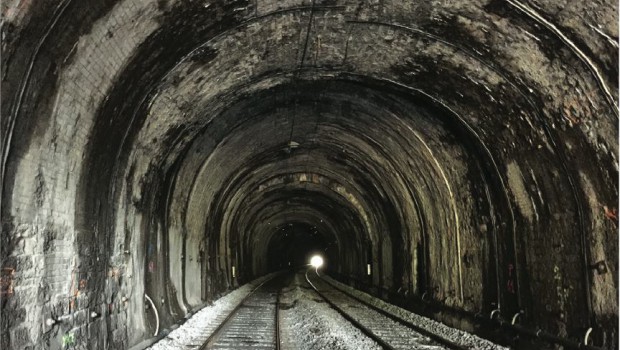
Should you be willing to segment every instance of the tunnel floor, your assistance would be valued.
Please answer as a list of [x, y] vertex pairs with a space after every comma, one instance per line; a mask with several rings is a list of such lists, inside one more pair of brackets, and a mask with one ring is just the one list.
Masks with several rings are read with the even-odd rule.
[[[267, 275], [240, 287], [197, 312], [186, 323], [171, 331], [162, 329], [163, 338], [148, 349], [165, 349], [357, 349], [507, 349], [471, 334], [415, 314], [338, 282], [326, 275], [318, 276], [312, 269], [293, 272], [284, 272]], [[412, 323], [424, 335], [393, 320]]]

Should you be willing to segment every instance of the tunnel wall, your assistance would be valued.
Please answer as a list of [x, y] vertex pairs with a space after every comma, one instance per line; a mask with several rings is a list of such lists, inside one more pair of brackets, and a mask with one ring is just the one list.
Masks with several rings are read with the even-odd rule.
[[[143, 312], [141, 295], [132, 301], [140, 306], [134, 309], [122, 297], [131, 295], [126, 291], [118, 292], [123, 280], [130, 280], [134, 273], [131, 262], [124, 258], [120, 246], [114, 252], [107, 243], [110, 232], [97, 232], [94, 227], [80, 227], [76, 218], [86, 215], [76, 203], [77, 190], [88, 138], [92, 130], [96, 110], [105, 98], [117, 75], [136, 48], [154, 29], [153, 6], [147, 3], [128, 1], [115, 5], [109, 1], [77, 2], [63, 1], [40, 6], [23, 2], [5, 3], [3, 33], [9, 40], [3, 51], [3, 157], [10, 152], [11, 162], [3, 158], [2, 224], [3, 228], [3, 282], [8, 271], [9, 292], [3, 288], [2, 315], [2, 349], [17, 349], [30, 346], [60, 348], [63, 342], [70, 346], [71, 338], [62, 339], [65, 334], [74, 334], [73, 342], [89, 348], [102, 348], [106, 344], [128, 344], [128, 334], [125, 327], [128, 322], [127, 312]], [[58, 330], [46, 325], [47, 318], [71, 315]], [[14, 23], [11, 13], [18, 17], [25, 16], [22, 23]], [[93, 311], [105, 316], [92, 319], [89, 314]], [[79, 241], [91, 242], [81, 249]], [[113, 254], [120, 258], [113, 262], [109, 260]], [[13, 142], [7, 145], [10, 136]]]
[[[617, 335], [617, 136], [617, 5], [610, 2], [496, 2], [405, 3], [398, 1], [191, 2], [128, 0], [114, 1], [5, 2], [3, 6], [2, 111], [2, 336], [0, 348], [50, 347], [128, 348], [152, 336], [155, 328], [153, 312], [144, 301], [144, 292], [152, 297], [164, 328], [235, 286], [266, 272], [264, 258], [253, 242], [274, 234], [262, 218], [283, 224], [296, 215], [275, 216], [291, 207], [263, 181], [277, 170], [303, 175], [287, 177], [278, 189], [299, 197], [295, 190], [308, 185], [325, 206], [300, 201], [309, 211], [298, 218], [331, 217], [320, 230], [341, 240], [331, 269], [352, 278], [367, 279], [365, 264], [372, 263], [371, 285], [431, 299], [455, 309], [487, 313], [499, 307], [503, 318], [525, 309], [524, 324], [570, 338], [594, 326], [596, 342], [612, 348]], [[313, 135], [298, 151], [281, 145]], [[45, 320], [69, 317], [50, 327]], [[250, 202], [261, 208], [250, 218]], [[231, 276], [233, 263], [238, 267], [237, 279]]]

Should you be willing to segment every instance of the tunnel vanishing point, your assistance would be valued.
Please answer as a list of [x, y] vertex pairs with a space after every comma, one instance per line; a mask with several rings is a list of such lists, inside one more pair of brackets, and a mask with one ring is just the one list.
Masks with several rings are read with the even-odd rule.
[[618, 3], [610, 0], [462, 0], [440, 1], [363, 0], [58, 0], [54, 1], [6, 0], [2, 4], [2, 86], [1, 307], [1, 349], [58, 349], [68, 345], [85, 349], [134, 349], [153, 336], [156, 327], [153, 310], [146, 307], [145, 294], [154, 301], [162, 328], [171, 326], [232, 288], [272, 271], [305, 263], [310, 253], [319, 252], [325, 257], [327, 272], [350, 284], [367, 288], [385, 299], [433, 306], [431, 316], [455, 327], [473, 330], [478, 319], [515, 324], [537, 333], [580, 342], [589, 331], [589, 345], [618, 348]]

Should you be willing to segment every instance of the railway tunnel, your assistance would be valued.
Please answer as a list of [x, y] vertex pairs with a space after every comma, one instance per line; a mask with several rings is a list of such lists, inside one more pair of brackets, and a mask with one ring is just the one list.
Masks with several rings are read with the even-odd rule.
[[[321, 253], [330, 276], [389, 301], [434, 306], [430, 316], [457, 328], [472, 329], [478, 317], [497, 323], [515, 321], [533, 333], [578, 342], [590, 332], [590, 344], [610, 349], [618, 345], [618, 8], [616, 1], [505, 0], [448, 1], [334, 0], [80, 0], [45, 1], [9, 0], [2, 2], [2, 52], [1, 343], [1, 349], [134, 348], [151, 338], [156, 328], [167, 328], [236, 287], [276, 270], [304, 264], [311, 254]], [[157, 326], [144, 296], [149, 295], [158, 311]]]

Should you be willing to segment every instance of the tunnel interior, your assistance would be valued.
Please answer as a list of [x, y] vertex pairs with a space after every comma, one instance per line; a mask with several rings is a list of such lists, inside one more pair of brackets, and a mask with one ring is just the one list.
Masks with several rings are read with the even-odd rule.
[[[349, 284], [366, 286], [380, 296], [399, 295], [405, 300], [429, 300], [443, 308], [431, 315], [450, 325], [471, 330], [472, 325], [448, 314], [494, 315], [509, 320], [520, 313], [520, 324], [568, 339], [581, 337], [591, 327], [593, 344], [612, 349], [618, 343], [618, 3], [611, 2], [497, 0], [432, 2], [316, 0], [266, 1], [130, 0], [33, 2], [16, 0], [2, 3], [2, 240], [1, 348], [62, 347], [64, 334], [79, 334], [74, 345], [89, 348], [132, 348], [151, 338], [155, 327], [168, 327], [240, 285], [273, 271], [306, 265], [313, 254], [324, 256], [326, 272]], [[71, 314], [73, 322], [49, 326], [45, 320]], [[144, 295], [155, 301], [160, 325], [156, 325]]]

